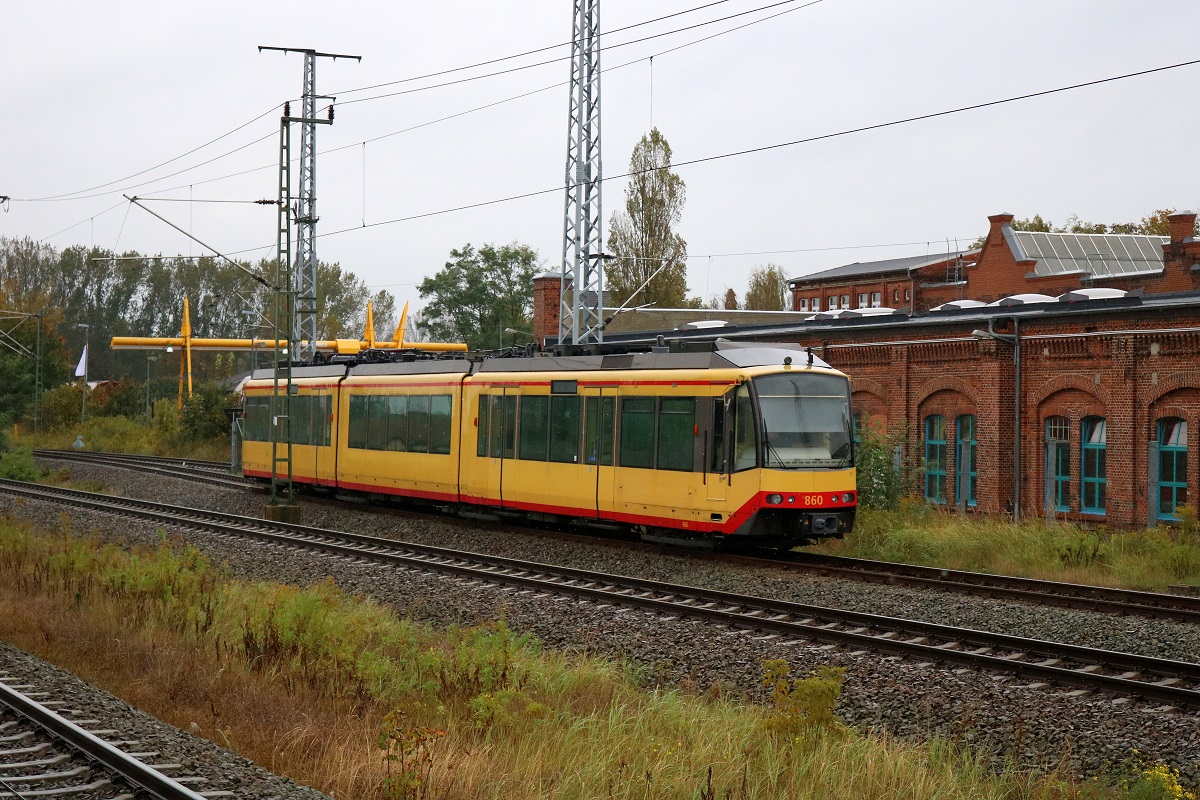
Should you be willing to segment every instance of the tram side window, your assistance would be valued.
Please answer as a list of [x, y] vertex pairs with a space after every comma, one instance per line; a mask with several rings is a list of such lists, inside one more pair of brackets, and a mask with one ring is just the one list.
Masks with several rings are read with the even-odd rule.
[[388, 397], [384, 395], [372, 395], [368, 397], [367, 430], [366, 448], [373, 450], [385, 450], [387, 443], [387, 405]]
[[757, 465], [757, 450], [755, 442], [755, 428], [753, 408], [748, 387], [744, 384], [738, 387], [734, 401], [733, 469], [735, 472], [753, 468]]
[[349, 418], [347, 440], [348, 448], [362, 449], [367, 447], [367, 423], [368, 397], [363, 395], [351, 395], [349, 399]]
[[613, 462], [613, 433], [615, 410], [615, 398], [607, 397], [588, 397], [585, 401], [584, 457], [587, 464], [596, 464], [598, 460], [600, 465], [611, 466]]
[[522, 397], [520, 403], [520, 437], [519, 458], [528, 460], [546, 461], [548, 448], [547, 417], [549, 402], [549, 396], [527, 396]]
[[556, 396], [550, 397], [549, 448], [549, 461], [576, 464], [579, 460], [580, 432], [580, 405], [578, 396]]
[[270, 440], [270, 397], [247, 397], [245, 403], [245, 420], [243, 428], [244, 440], [249, 441], [264, 442]]
[[638, 397], [636, 398], [622, 398], [621, 405], [620, 465], [624, 467], [653, 468], [654, 462], [655, 397]]
[[427, 395], [409, 396], [408, 409], [408, 452], [415, 452], [424, 453], [429, 452], [429, 439], [430, 419], [429, 410], [431, 396]]
[[302, 445], [310, 444], [311, 397], [307, 395], [296, 395], [288, 398], [287, 407], [288, 420], [292, 443]]
[[409, 396], [388, 396], [388, 412], [386, 450], [401, 452], [408, 450], [408, 422]]
[[451, 450], [451, 426], [453, 402], [452, 395], [433, 395], [431, 399], [429, 448], [428, 452], [438, 454], [449, 454]]
[[657, 465], [659, 469], [682, 471], [691, 471], [693, 467], [693, 460], [696, 401], [694, 397], [665, 397], [660, 399], [660, 411], [658, 425], [658, 434]]

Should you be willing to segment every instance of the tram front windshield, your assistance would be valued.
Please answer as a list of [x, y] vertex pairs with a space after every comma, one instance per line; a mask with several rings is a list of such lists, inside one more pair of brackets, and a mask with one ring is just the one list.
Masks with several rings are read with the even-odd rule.
[[853, 458], [849, 389], [849, 381], [841, 376], [792, 372], [758, 377], [753, 381], [759, 405], [765, 443], [762, 462], [769, 468], [795, 469], [816, 467], [839, 468], [852, 466]]

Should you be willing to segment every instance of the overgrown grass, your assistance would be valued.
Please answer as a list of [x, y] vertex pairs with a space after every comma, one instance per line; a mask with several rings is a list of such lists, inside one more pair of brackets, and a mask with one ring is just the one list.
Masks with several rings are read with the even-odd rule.
[[1040, 519], [1015, 524], [998, 518], [969, 518], [936, 510], [916, 501], [905, 501], [899, 511], [862, 510], [857, 517], [854, 531], [845, 540], [828, 542], [813, 549], [817, 552], [958, 569], [1163, 592], [1169, 584], [1200, 585], [1200, 536], [1193, 509], [1181, 508], [1183, 523], [1180, 527], [1117, 532], [1103, 528], [1088, 528], [1072, 523], [1048, 523]]
[[[847, 731], [831, 713], [843, 680], [836, 668], [798, 681], [781, 661], [766, 664], [764, 683], [772, 688], [770, 705], [749, 705], [719, 692], [701, 695], [670, 689], [642, 690], [629, 672], [610, 662], [544, 650], [500, 624], [442, 632], [408, 622], [370, 601], [347, 596], [328, 583], [306, 588], [232, 581], [194, 550], [168, 546], [132, 553], [80, 539], [67, 530], [49, 534], [0, 519], [0, 637], [60, 664], [169, 722], [188, 727], [267, 766], [340, 797], [371, 798], [894, 798], [1015, 798], [1124, 797], [1120, 785], [1020, 773], [995, 774], [968, 751], [944, 743], [922, 746]], [[1128, 778], [1138, 788], [1150, 779], [1137, 772]]]
[[20, 436], [19, 444], [32, 448], [70, 449], [78, 436], [83, 435], [86, 451], [187, 457], [214, 460], [229, 460], [229, 435], [194, 441], [180, 432], [179, 419], [172, 403], [161, 401], [156, 404], [156, 417], [151, 421], [120, 416], [96, 416], [87, 418], [83, 424], [77, 422], [37, 433], [23, 432]]

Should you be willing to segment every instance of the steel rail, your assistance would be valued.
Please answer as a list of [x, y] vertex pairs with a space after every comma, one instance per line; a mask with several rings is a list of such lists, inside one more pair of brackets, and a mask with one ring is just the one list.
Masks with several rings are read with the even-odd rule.
[[790, 569], [849, 578], [866, 582], [933, 588], [996, 598], [1008, 598], [1102, 612], [1140, 616], [1200, 624], [1200, 597], [1061, 582], [890, 562], [795, 552], [753, 558], [755, 562], [775, 563]]
[[[150, 461], [154, 457], [128, 456], [94, 453], [89, 454], [54, 451], [33, 451], [35, 458], [42, 458], [112, 466], [127, 469], [135, 469], [142, 472], [236, 488], [254, 488], [244, 478], [233, 476], [226, 471], [223, 475], [206, 464], [192, 467], [186, 466], [184, 459], [165, 459], [161, 461]], [[169, 466], [170, 462], [179, 466]]]
[[[628, 605], [674, 616], [697, 617], [728, 625], [909, 657], [931, 662], [956, 664], [1007, 673], [1043, 682], [1125, 694], [1174, 706], [1200, 709], [1200, 665], [1184, 662], [828, 608], [536, 563], [240, 516], [5, 480], [0, 488], [29, 497], [204, 530], [228, 536], [251, 537], [285, 546], [306, 548], [355, 559], [367, 559], [402, 567], [435, 570], [482, 582], [505, 584], [548, 594], [569, 594], [602, 604]], [[1103, 669], [1125, 671], [1116, 675], [1101, 673]]]
[[[205, 796], [191, 790], [73, 723], [4, 683], [0, 681], [0, 703], [74, 749], [134, 786], [161, 800], [206, 800]], [[9, 780], [19, 782], [19, 777], [15, 776]]]
[[[941, 590], [999, 600], [1025, 601], [1051, 606], [1200, 624], [1200, 597], [1194, 597], [1053, 581], [925, 566], [839, 557], [814, 553], [789, 553], [756, 554], [715, 553], [710, 558], [841, 577], [863, 582]], [[194, 462], [189, 459], [120, 455], [116, 453], [84, 453], [51, 450], [34, 452], [35, 456], [104, 463], [104, 459], [114, 459], [113, 465], [201, 481], [207, 481], [204, 471], [210, 465], [223, 469], [222, 462]], [[199, 471], [162, 471], [141, 462], [203, 464]], [[251, 484], [227, 477], [213, 482], [243, 488], [256, 488]], [[563, 531], [539, 530], [539, 535], [581, 536]], [[641, 542], [622, 542], [623, 547], [638, 546]], [[588, 540], [605, 541], [589, 535]], [[643, 545], [655, 549], [659, 545]]]
[[[841, 577], [865, 582], [926, 588], [991, 598], [1030, 602], [1067, 608], [1200, 624], [1200, 597], [1086, 585], [907, 564], [858, 559], [803, 552], [759, 554], [716, 553], [710, 558]], [[228, 476], [221, 478], [205, 475], [209, 467], [226, 468], [222, 462], [102, 453], [80, 453], [72, 451], [34, 450], [35, 457], [83, 460], [241, 488], [257, 488], [254, 484]], [[155, 468], [153, 462], [199, 465], [197, 470], [167, 470]], [[577, 537], [578, 533], [540, 529], [538, 534]], [[640, 546], [658, 550], [661, 546], [634, 542], [622, 542], [623, 547]], [[605, 539], [591, 536], [587, 540], [601, 542]]]
[[54, 457], [85, 459], [92, 458], [118, 459], [139, 462], [185, 466], [194, 466], [199, 469], [228, 470], [230, 462], [204, 459], [170, 456], [161, 456], [113, 452], [64, 449], [34, 449], [32, 453], [34, 457]]

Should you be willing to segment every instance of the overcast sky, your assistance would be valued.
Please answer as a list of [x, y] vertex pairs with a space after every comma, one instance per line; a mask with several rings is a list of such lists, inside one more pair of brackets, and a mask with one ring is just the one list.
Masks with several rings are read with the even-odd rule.
[[[14, 198], [0, 218], [0, 235], [164, 254], [200, 254], [203, 249], [120, 197], [122, 192], [155, 198], [249, 200], [276, 196], [279, 103], [301, 93], [303, 56], [257, 51], [262, 44], [362, 55], [362, 62], [319, 60], [318, 89], [339, 99], [335, 124], [318, 129], [318, 234], [360, 228], [319, 238], [317, 254], [418, 305], [417, 283], [441, 267], [453, 247], [518, 241], [536, 248], [548, 269], [562, 264], [563, 191], [391, 225], [374, 223], [563, 186], [566, 154], [568, 47], [494, 66], [365, 92], [352, 90], [562, 43], [571, 38], [570, 0], [499, 0], [452, 2], [56, 2], [6, 3], [0, 45], [3, 54], [0, 194]], [[1188, 208], [1200, 203], [1195, 144], [1200, 127], [1200, 64], [1044, 97], [680, 168], [688, 189], [681, 230], [688, 243], [689, 293], [707, 298], [732, 286], [741, 297], [751, 268], [772, 261], [793, 276], [857, 261], [940, 252], [984, 233], [988, 213], [1131, 222], [1161, 207]], [[663, 21], [604, 37], [603, 165], [606, 176], [625, 173], [633, 145], [654, 123], [669, 141], [678, 162], [810, 137], [1197, 59], [1200, 4], [1193, 0], [1012, 0], [1004, 4], [954, 0], [825, 0], [801, 9], [806, 0], [621, 47], [620, 43], [763, 7], [772, 0], [731, 0]], [[265, 206], [161, 202], [152, 207], [210, 245], [254, 259], [273, 254], [275, 211]], [[602, 0], [601, 28], [608, 31], [703, 5], [710, 0]], [[355, 103], [346, 102], [550, 59], [553, 63], [455, 85]], [[605, 221], [623, 205], [623, 180], [604, 184]], [[791, 8], [791, 12], [669, 53], [664, 51]], [[243, 129], [164, 167], [130, 178], [260, 117]], [[540, 89], [546, 90], [468, 114], [473, 109]], [[73, 200], [29, 202], [68, 192]]]

